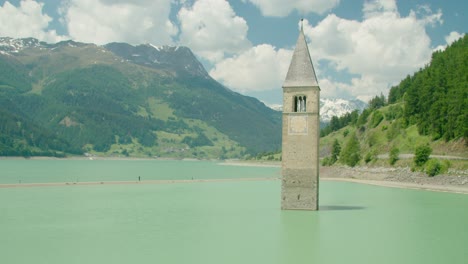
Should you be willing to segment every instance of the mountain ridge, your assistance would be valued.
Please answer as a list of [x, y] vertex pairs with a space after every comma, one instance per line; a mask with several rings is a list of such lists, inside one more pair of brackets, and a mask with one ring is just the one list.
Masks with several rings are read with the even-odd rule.
[[[4, 117], [13, 120], [15, 115], [24, 116], [24, 122], [34, 121], [57, 138], [84, 152], [106, 155], [159, 156], [207, 158], [230, 158], [279, 149], [280, 143], [280, 115], [267, 107], [255, 98], [244, 96], [230, 90], [212, 79], [190, 50], [185, 47], [156, 47], [146, 44], [134, 46], [127, 44], [112, 43], [101, 46], [70, 41], [49, 44], [30, 38], [22, 39], [0, 38], [0, 67], [3, 72], [13, 72], [17, 75], [0, 74], [0, 101], [16, 104], [15, 111], [0, 107]], [[18, 131], [15, 122], [8, 122], [10, 127], [0, 127], [0, 134], [6, 140], [0, 141], [0, 155], [10, 155], [16, 143], [18, 155], [25, 153], [64, 152], [59, 149], [49, 149], [32, 141], [25, 140], [25, 136], [35, 137], [31, 134], [25, 135], [11, 134], [7, 131]], [[2, 153], [2, 149], [9, 149], [9, 153]]]

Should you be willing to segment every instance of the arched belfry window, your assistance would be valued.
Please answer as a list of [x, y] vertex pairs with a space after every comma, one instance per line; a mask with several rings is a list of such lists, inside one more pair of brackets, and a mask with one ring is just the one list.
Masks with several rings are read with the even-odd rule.
[[307, 104], [306, 96], [300, 95], [302, 96], [295, 96], [294, 99], [294, 107], [293, 105], [294, 112], [306, 112], [306, 102]]

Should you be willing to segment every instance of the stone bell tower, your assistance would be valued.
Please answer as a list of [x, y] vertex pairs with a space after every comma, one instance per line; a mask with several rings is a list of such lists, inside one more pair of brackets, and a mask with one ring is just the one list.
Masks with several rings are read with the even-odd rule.
[[285, 210], [318, 210], [319, 168], [319, 157], [318, 153], [319, 145], [319, 100], [320, 90], [302, 27], [302, 25], [297, 42], [283, 87], [282, 144], [282, 178], [281, 201], [281, 209]]

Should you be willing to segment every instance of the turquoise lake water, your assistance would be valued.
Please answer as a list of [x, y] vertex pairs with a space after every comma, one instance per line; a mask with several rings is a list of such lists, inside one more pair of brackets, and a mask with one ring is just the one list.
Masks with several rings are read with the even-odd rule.
[[163, 184], [101, 185], [0, 188], [0, 263], [266, 263], [468, 263], [468, 195], [370, 186], [353, 183], [320, 181], [320, 211], [280, 211], [280, 193], [279, 168], [223, 166], [213, 162], [161, 161], [143, 160], [123, 161], [49, 160], [19, 160], [0, 160], [0, 183], [86, 181], [134, 180], [140, 175], [143, 180], [166, 179], [271, 178], [271, 181], [198, 182]]

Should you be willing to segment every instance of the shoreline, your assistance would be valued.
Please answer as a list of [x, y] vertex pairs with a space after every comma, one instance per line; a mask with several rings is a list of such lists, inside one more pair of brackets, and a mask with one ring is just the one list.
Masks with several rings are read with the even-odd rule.
[[[4, 184], [0, 184], [0, 189], [7, 188], [20, 188], [43, 187], [85, 186], [102, 185], [124, 185], [169, 184], [198, 183], [215, 182], [232, 182], [255, 181], [280, 181], [280, 178], [230, 178], [226, 179], [205, 179], [183, 180], [156, 180], [134, 181], [108, 181], [86, 182], [61, 182], [39, 183], [24, 183]], [[445, 186], [429, 184], [422, 184], [403, 182], [397, 182], [378, 180], [370, 180], [346, 178], [321, 177], [320, 180], [325, 181], [346, 182], [370, 185], [383, 187], [394, 188], [408, 189], [441, 192], [461, 194], [468, 194], [468, 187], [450, 186]]]
[[81, 186], [104, 185], [128, 185], [151, 184], [170, 184], [193, 183], [216, 182], [224, 182], [247, 181], [274, 181], [279, 180], [279, 178], [275, 178], [237, 178], [215, 179], [192, 179], [182, 180], [155, 180], [133, 181], [107, 181], [85, 182], [60, 182], [38, 183], [20, 183], [4, 184], [0, 184], [0, 189], [5, 188], [10, 188], [33, 187], [45, 187], [68, 186]]
[[0, 156], [0, 161], [3, 160], [54, 160], [58, 161], [65, 160], [88, 160], [92, 161], [97, 160], [120, 161], [143, 161], [141, 160], [148, 161], [199, 161], [220, 162], [224, 162], [223, 160], [211, 159], [205, 159], [183, 158], [157, 157], [112, 157], [90, 156], [89, 157], [83, 156], [60, 157], [38, 156], [28, 157], [14, 156]]
[[334, 166], [326, 167], [320, 166], [320, 175], [321, 179], [325, 179], [331, 181], [343, 181], [382, 186], [388, 187], [414, 189], [447, 192], [468, 194], [468, 172], [464, 171], [454, 172], [450, 174], [443, 174], [430, 177], [421, 172], [412, 172], [410, 168], [398, 167], [356, 167]]
[[217, 164], [224, 166], [231, 166], [250, 167], [276, 167], [280, 168], [281, 166], [281, 162], [273, 161], [269, 162], [259, 161], [252, 161], [232, 160], [224, 160], [226, 161], [221, 161]]
[[[412, 172], [410, 168], [398, 167], [367, 167], [325, 166], [320, 166], [320, 179], [327, 181], [341, 181], [397, 188], [415, 189], [447, 192], [468, 194], [468, 171], [453, 171], [448, 174], [437, 175], [432, 178], [420, 172]], [[124, 160], [133, 161], [145, 160], [160, 161], [170, 160], [171, 161], [188, 161], [192, 162], [201, 161], [215, 162], [221, 166], [269, 167], [274, 168], [281, 168], [281, 162], [277, 161], [260, 161], [230, 160], [207, 160], [164, 158], [160, 157], [154, 158], [101, 157], [88, 157], [78, 156], [76, 157], [61, 158], [51, 157], [33, 157], [29, 158], [19, 157], [0, 157], [0, 160], [89, 160], [111, 160], [120, 161]], [[224, 181], [267, 180], [278, 179], [280, 178], [234, 178], [235, 179], [177, 180], [154, 180], [138, 182], [133, 181], [85, 182], [35, 183], [26, 183], [0, 184], [0, 188], [19, 187], [50, 186], [64, 186], [112, 184], [136, 184], [140, 183], [153, 184], [182, 183], [195, 182]]]
[[439, 192], [451, 193], [460, 194], [464, 194], [468, 195], [468, 187], [450, 186], [427, 184], [428, 185], [414, 183], [402, 182], [398, 182], [375, 180], [369, 180], [346, 178], [322, 178], [320, 179], [326, 181], [347, 182], [370, 185], [383, 187], [394, 188], [406, 189], [419, 190]]

